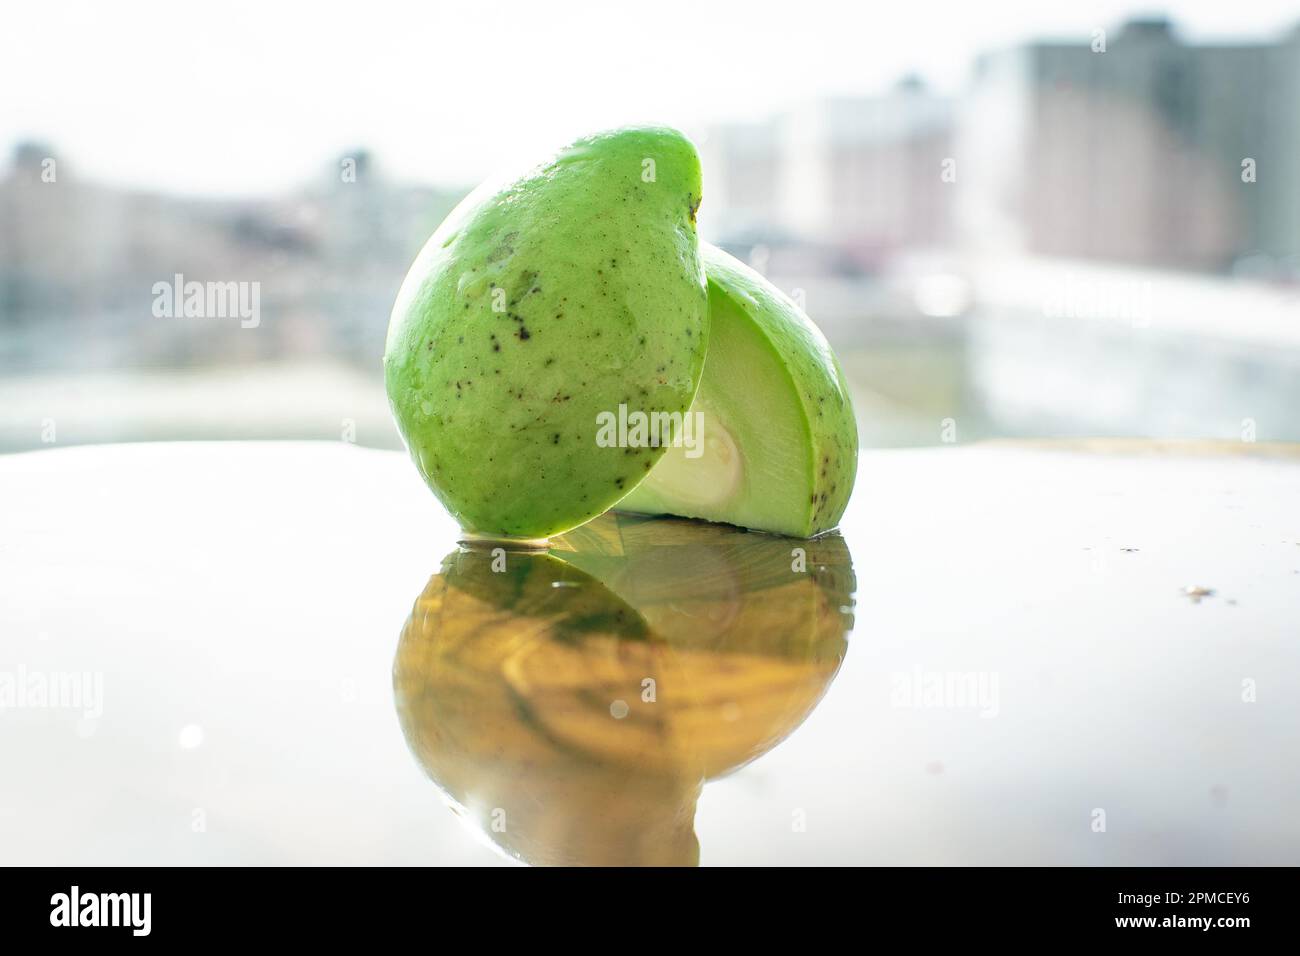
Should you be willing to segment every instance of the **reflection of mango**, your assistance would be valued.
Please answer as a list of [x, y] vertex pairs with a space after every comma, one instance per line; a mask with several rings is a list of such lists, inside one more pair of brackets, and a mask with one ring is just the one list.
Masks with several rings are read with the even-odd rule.
[[[694, 806], [703, 781], [736, 768], [767, 751], [802, 722], [832, 679], [846, 648], [848, 591], [831, 586], [853, 581], [847, 551], [838, 537], [799, 542], [694, 523], [610, 515], [558, 540], [552, 554], [507, 554], [505, 571], [495, 572], [487, 551], [461, 551], [448, 557], [417, 602], [403, 632], [395, 664], [395, 692], [404, 731], [422, 765], [473, 823], [510, 855], [535, 863], [693, 864], [699, 856], [693, 830]], [[807, 549], [807, 573], [791, 571], [791, 547]]]
[[[691, 821], [701, 780], [698, 770], [683, 766], [682, 750], [672, 738], [666, 710], [641, 701], [641, 676], [671, 670], [670, 651], [631, 609], [594, 580], [548, 555], [511, 554], [504, 573], [491, 572], [491, 554], [467, 550], [450, 556], [419, 598], [404, 629], [394, 669], [398, 710], [409, 743], [423, 765], [465, 815], [510, 855], [542, 864], [591, 863], [694, 864], [699, 856]], [[622, 720], [612, 717], [610, 706], [621, 699], [630, 710]]]
[[639, 611], [648, 624], [672, 646], [688, 681], [681, 698], [673, 702], [673, 722], [696, 743], [708, 779], [734, 770], [770, 749], [800, 724], [821, 696], [846, 652], [853, 578], [847, 547], [839, 534], [804, 541], [739, 531], [726, 526], [673, 519], [652, 519], [610, 514], [556, 541], [556, 553], [600, 579]]

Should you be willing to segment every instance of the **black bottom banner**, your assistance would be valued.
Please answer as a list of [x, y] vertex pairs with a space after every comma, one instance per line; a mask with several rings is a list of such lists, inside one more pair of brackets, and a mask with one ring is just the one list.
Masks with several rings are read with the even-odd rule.
[[732, 870], [676, 875], [643, 871], [591, 876], [590, 870], [507, 876], [492, 870], [463, 872], [399, 869], [0, 869], [0, 920], [6, 942], [49, 942], [76, 933], [79, 943], [158, 940], [210, 943], [274, 939], [337, 944], [383, 935], [443, 929], [467, 934], [482, 926], [499, 946], [502, 929], [533, 930], [553, 940], [560, 920], [570, 933], [624, 922], [636, 934], [677, 923], [716, 925], [720, 940], [767, 933], [773, 925], [795, 930], [803, 923], [819, 932], [856, 931], [917, 934], [929, 942], [949, 937], [970, 940], [973, 931], [988, 940], [1073, 939], [1102, 935], [1178, 946], [1198, 938], [1228, 943], [1257, 934], [1279, 935], [1296, 926], [1297, 877], [1294, 869], [867, 869], [855, 872]]

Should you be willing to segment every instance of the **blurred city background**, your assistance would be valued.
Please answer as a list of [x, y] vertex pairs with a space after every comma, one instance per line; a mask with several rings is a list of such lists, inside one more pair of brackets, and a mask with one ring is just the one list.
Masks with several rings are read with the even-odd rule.
[[[492, 170], [494, 136], [510, 140], [514, 115], [472, 123], [475, 69], [440, 69], [439, 46], [480, 44], [482, 71], [511, 71], [493, 102], [516, 96], [522, 132], [515, 145], [551, 126], [565, 134], [631, 120], [666, 121], [684, 128], [699, 144], [706, 172], [701, 231], [803, 302], [843, 359], [868, 446], [936, 444], [1008, 436], [1140, 436], [1300, 441], [1300, 16], [1282, 6], [1243, 33], [1216, 34], [1210, 4], [1172, 4], [1167, 14], [1129, 13], [1095, 21], [1096, 11], [1077, 12], [1071, 26], [1025, 24], [1012, 11], [969, 33], [970, 52], [946, 72], [918, 46], [916, 70], [856, 65], [841, 52], [825, 54], [825, 76], [812, 76], [820, 51], [805, 46], [847, 30], [861, 30], [861, 50], [889, 49], [902, 65], [916, 30], [935, 30], [963, 50], [961, 24], [914, 22], [893, 36], [889, 21], [842, 22], [831, 18], [792, 37], [800, 76], [788, 102], [703, 96], [700, 111], [649, 95], [634, 104], [670, 114], [615, 116], [617, 102], [583, 113], [580, 104], [603, 83], [593, 66], [583, 86], [566, 74], [556, 90], [536, 73], [555, 48], [542, 41], [528, 63], [492, 54], [493, 35], [472, 31], [426, 38], [428, 63], [370, 44], [338, 66], [385, 124], [401, 108], [410, 124], [440, 124], [438, 142], [428, 148], [453, 158], [423, 175], [380, 134], [326, 151], [309, 131], [330, 126], [328, 95], [312, 101], [312, 110], [285, 109], [314, 95], [299, 87], [291, 96], [246, 80], [249, 65], [232, 55], [229, 85], [220, 74], [133, 77], [120, 91], [112, 68], [101, 79], [87, 66], [79, 89], [25, 67], [20, 50], [0, 66], [7, 94], [31, 103], [0, 118], [0, 142], [9, 152], [0, 179], [0, 452], [50, 447], [52, 444], [202, 438], [340, 438], [378, 447], [400, 447], [385, 406], [380, 362], [392, 298], [420, 246], [456, 201]], [[131, 165], [132, 129], [114, 125], [114, 101], [149, 84], [204, 101], [228, 99], [249, 128], [212, 123], [201, 109], [144, 119], [161, 141], [183, 142], [210, 155], [212, 164], [173, 181], [145, 164]], [[258, 283], [261, 321], [243, 328], [238, 319], [158, 317], [153, 288], [183, 274], [185, 281]], [[745, 42], [745, 31], [707, 30], [658, 60], [682, 90], [715, 84], [708, 45]], [[253, 19], [240, 22], [260, 55], [295, 66], [298, 44], [312, 44], [311, 24], [297, 36]], [[69, 14], [31, 40], [27, 65], [58, 47], [59, 30], [112, 50], [113, 37]], [[155, 33], [160, 46], [205, 44], [206, 28]], [[247, 158], [252, 130], [263, 130], [275, 171]], [[461, 105], [438, 118], [424, 115], [420, 98], [452, 99]], [[391, 60], [411, 67], [411, 83], [394, 86]], [[86, 108], [62, 110], [52, 99], [88, 97]], [[782, 62], [765, 59], [753, 72], [780, 77]], [[504, 4], [495, 27], [516, 37]], [[221, 180], [223, 150], [240, 175]], [[620, 42], [637, 43], [633, 13]], [[638, 88], [654, 89], [660, 74], [645, 72]], [[167, 163], [166, 146], [140, 153]]]

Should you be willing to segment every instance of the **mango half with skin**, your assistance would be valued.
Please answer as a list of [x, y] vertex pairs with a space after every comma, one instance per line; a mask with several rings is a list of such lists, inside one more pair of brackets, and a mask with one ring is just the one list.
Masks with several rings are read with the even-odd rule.
[[751, 268], [707, 243], [701, 246], [708, 282], [711, 337], [704, 376], [690, 414], [698, 423], [694, 443], [674, 446], [641, 484], [618, 504], [619, 510], [700, 518], [789, 536], [810, 537], [836, 526], [845, 509], [855, 480], [858, 448], [856, 419], [842, 371], [824, 336], [796, 303]]
[[694, 146], [676, 130], [633, 126], [582, 138], [502, 188], [484, 186], [464, 200], [430, 238], [406, 277], [392, 311], [384, 359], [386, 391], [400, 433], [424, 481], [468, 533], [485, 537], [543, 538], [575, 527], [608, 510], [644, 478], [667, 449], [663, 446], [621, 447], [597, 440], [599, 417], [625, 407], [680, 416], [689, 409], [700, 382], [709, 335], [707, 299], [694, 219], [702, 195], [700, 162]]

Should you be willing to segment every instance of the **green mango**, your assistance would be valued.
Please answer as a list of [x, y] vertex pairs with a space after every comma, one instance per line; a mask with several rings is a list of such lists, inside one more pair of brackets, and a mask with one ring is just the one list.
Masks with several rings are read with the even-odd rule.
[[610, 508], [643, 478], [667, 450], [664, 446], [624, 447], [598, 441], [600, 415], [627, 408], [680, 415], [689, 409], [700, 381], [709, 335], [707, 299], [694, 219], [702, 195], [699, 157], [693, 145], [676, 130], [633, 126], [582, 138], [502, 187], [483, 186], [461, 203], [431, 237], [405, 278], [391, 316], [384, 359], [386, 389], [397, 426], [423, 479], [467, 532], [482, 537], [541, 538], [573, 528]]

